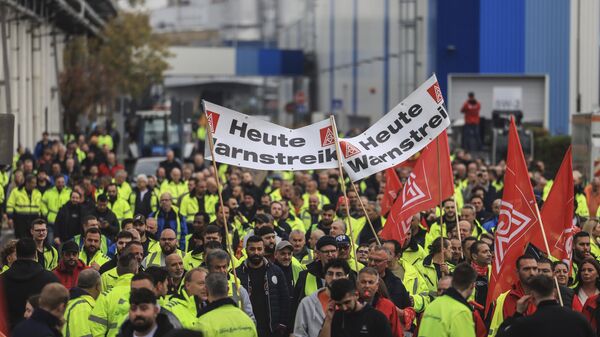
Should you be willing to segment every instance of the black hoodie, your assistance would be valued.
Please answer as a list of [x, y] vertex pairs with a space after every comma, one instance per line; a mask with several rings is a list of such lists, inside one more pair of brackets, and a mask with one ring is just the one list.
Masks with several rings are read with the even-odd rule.
[[[169, 318], [166, 313], [161, 310], [156, 318], [157, 329], [153, 336], [154, 337], [160, 337], [164, 336], [172, 330], [182, 327], [180, 326], [175, 326]], [[134, 337], [134, 330], [130, 320], [128, 318], [122, 325], [118, 334], [117, 337]]]
[[59, 282], [58, 278], [51, 272], [46, 270], [34, 260], [20, 259], [13, 263], [11, 267], [1, 276], [8, 313], [10, 328], [14, 328], [23, 318], [23, 314], [25, 310], [25, 305], [28, 298], [32, 295], [39, 294], [44, 286], [53, 282]]

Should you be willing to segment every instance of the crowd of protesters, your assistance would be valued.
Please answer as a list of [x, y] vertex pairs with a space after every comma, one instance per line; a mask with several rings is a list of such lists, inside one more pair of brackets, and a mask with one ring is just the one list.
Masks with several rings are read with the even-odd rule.
[[[580, 173], [574, 172], [577, 233], [573, 237], [573, 265], [549, 259], [533, 246], [515, 264], [519, 280], [493, 303], [487, 303], [488, 282], [494, 251], [494, 237], [501, 205], [505, 164], [491, 165], [458, 148], [453, 151], [455, 194], [439, 207], [413, 216], [409, 236], [404, 243], [376, 239], [386, 221], [381, 206], [386, 178], [382, 172], [359, 182], [347, 191], [348, 210], [342, 191], [343, 180], [336, 169], [317, 172], [270, 172], [262, 182], [252, 171], [220, 164], [216, 171], [199, 153], [182, 163], [169, 151], [154, 175], [130, 177], [115, 154], [113, 138], [101, 128], [95, 133], [64, 142], [45, 135], [32, 152], [19, 148], [12, 166], [0, 170], [0, 194], [6, 226], [13, 228], [16, 239], [7, 242], [1, 250], [4, 309], [12, 336], [260, 336], [308, 336], [312, 337], [345, 336], [600, 336], [600, 263], [600, 225], [596, 218], [600, 203], [600, 177], [586, 185]], [[530, 162], [531, 181], [540, 206], [553, 184], [542, 162]], [[402, 183], [410, 176], [410, 164], [395, 169]], [[553, 277], [558, 280], [563, 307], [558, 304]]]

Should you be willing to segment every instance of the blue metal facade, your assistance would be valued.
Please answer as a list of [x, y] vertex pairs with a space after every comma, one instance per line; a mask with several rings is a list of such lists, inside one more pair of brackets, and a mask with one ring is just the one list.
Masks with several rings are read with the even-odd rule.
[[464, 73], [475, 73], [479, 72], [479, 51], [480, 47], [479, 38], [480, 0], [457, 0], [453, 1], [437, 0], [435, 11], [437, 14], [436, 26], [435, 28], [437, 40], [436, 42], [435, 61], [436, 66], [435, 70], [442, 92], [445, 93], [447, 88], [447, 74], [459, 72]]
[[524, 31], [525, 19], [525, 1], [521, 0], [482, 0], [480, 10], [480, 67], [479, 71], [482, 73], [520, 73], [524, 72], [525, 66], [525, 35]]
[[452, 73], [506, 73], [549, 74], [549, 108], [548, 125], [552, 134], [567, 134], [569, 130], [569, 64], [570, 42], [570, 0], [458, 0], [452, 1], [432, 0], [434, 3], [430, 12], [430, 31], [435, 32], [429, 36], [435, 40], [435, 56], [430, 62], [432, 68], [437, 74], [443, 93], [447, 88], [447, 74]]
[[304, 76], [304, 53], [300, 50], [293, 50], [271, 49], [243, 47], [236, 49], [236, 74], [248, 76]]
[[552, 134], [567, 134], [569, 130], [569, 81], [570, 73], [569, 69], [570, 37], [570, 0], [527, 0], [526, 5], [525, 36], [525, 73], [549, 73], [549, 129]]

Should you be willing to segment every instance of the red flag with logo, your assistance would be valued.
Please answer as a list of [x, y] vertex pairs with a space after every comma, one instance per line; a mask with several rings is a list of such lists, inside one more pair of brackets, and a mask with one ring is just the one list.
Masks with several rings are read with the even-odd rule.
[[514, 119], [511, 118], [509, 134], [506, 171], [504, 181], [504, 190], [494, 244], [495, 255], [492, 264], [492, 270], [489, 283], [486, 313], [492, 303], [502, 293], [510, 289], [511, 285], [518, 280], [515, 267], [516, 259], [523, 254], [534, 228], [539, 227], [539, 221], [536, 201], [530, 181], [526, 164], [523, 154]]
[[420, 212], [437, 206], [445, 199], [451, 197], [454, 192], [453, 174], [451, 165], [447, 133], [444, 131], [433, 141], [428, 144], [422, 151], [408, 179], [402, 188], [401, 193], [393, 204], [382, 232], [382, 237], [387, 240], [396, 240], [402, 244], [406, 238], [406, 235], [410, 229], [410, 224], [412, 216]]
[[549, 194], [540, 212], [542, 221], [547, 239], [550, 252], [548, 252], [544, 243], [540, 226], [533, 228], [531, 243], [541, 250], [558, 259], [566, 262], [570, 265], [572, 253], [573, 220], [574, 212], [574, 189], [571, 147], [568, 148]]
[[381, 214], [384, 216], [389, 212], [393, 204], [397, 197], [398, 193], [402, 187], [400, 180], [398, 177], [394, 168], [389, 168], [385, 170], [386, 174], [386, 179], [385, 188], [383, 196], [381, 203]]

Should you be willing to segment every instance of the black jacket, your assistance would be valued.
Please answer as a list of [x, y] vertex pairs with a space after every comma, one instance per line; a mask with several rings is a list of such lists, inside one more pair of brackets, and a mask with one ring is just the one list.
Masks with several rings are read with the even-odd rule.
[[595, 334], [590, 324], [583, 315], [568, 308], [562, 307], [554, 300], [540, 302], [537, 307], [536, 311], [533, 315], [525, 317], [517, 315], [507, 319], [501, 326], [498, 332], [498, 337], [535, 337], [539, 336], [548, 337], [560, 337], [564, 336], [575, 337], [593, 337]]
[[57, 328], [60, 322], [58, 318], [47, 311], [40, 308], [37, 308], [29, 319], [23, 321], [17, 325], [10, 335], [13, 337], [61, 337], [62, 333]]
[[59, 237], [62, 242], [66, 242], [82, 232], [81, 222], [85, 214], [83, 207], [78, 204], [74, 204], [70, 201], [69, 201], [59, 209], [55, 222], [55, 237]]
[[[275, 265], [264, 259], [266, 266], [265, 280], [263, 285], [249, 285], [250, 281], [248, 262], [247, 260], [236, 269], [238, 278], [245, 289], [248, 289], [249, 296], [251, 291], [265, 291], [269, 308], [265, 308], [268, 312], [270, 327], [272, 332], [286, 328], [289, 322], [289, 313], [290, 309], [289, 296], [286, 279], [282, 270]], [[254, 310], [260, 310], [260, 309], [253, 306]]]
[[[170, 331], [174, 329], [181, 328], [181, 326], [173, 323], [173, 322], [166, 313], [162, 309], [156, 317], [157, 329], [153, 337], [161, 337], [167, 335]], [[133, 326], [128, 318], [121, 326], [118, 333], [117, 337], [133, 337], [134, 333]]]
[[1, 276], [5, 298], [7, 306], [9, 323], [11, 328], [15, 327], [23, 319], [23, 315], [27, 299], [32, 295], [40, 293], [43, 287], [49, 283], [55, 282], [59, 282], [58, 278], [51, 272], [46, 270], [34, 260], [19, 259], [13, 263], [11, 267]]
[[140, 198], [141, 193], [137, 187], [135, 187], [132, 192], [135, 196], [135, 201], [134, 206], [132, 210], [134, 215], [141, 214], [145, 216], [143, 217], [148, 217], [153, 211], [151, 206], [151, 202], [153, 191], [147, 189], [146, 193], [144, 194], [143, 198]]
[[120, 225], [115, 213], [108, 209], [104, 212], [100, 212], [97, 208], [95, 208], [89, 212], [89, 215], [93, 215], [97, 218], [99, 222], [106, 221], [110, 225], [106, 228], [101, 228], [101, 233], [111, 239], [112, 241], [120, 229]]
[[401, 279], [397, 277], [388, 269], [386, 269], [385, 276], [381, 279], [383, 279], [389, 294], [392, 301], [397, 306], [401, 309], [412, 306], [411, 305], [410, 295], [406, 289]]

